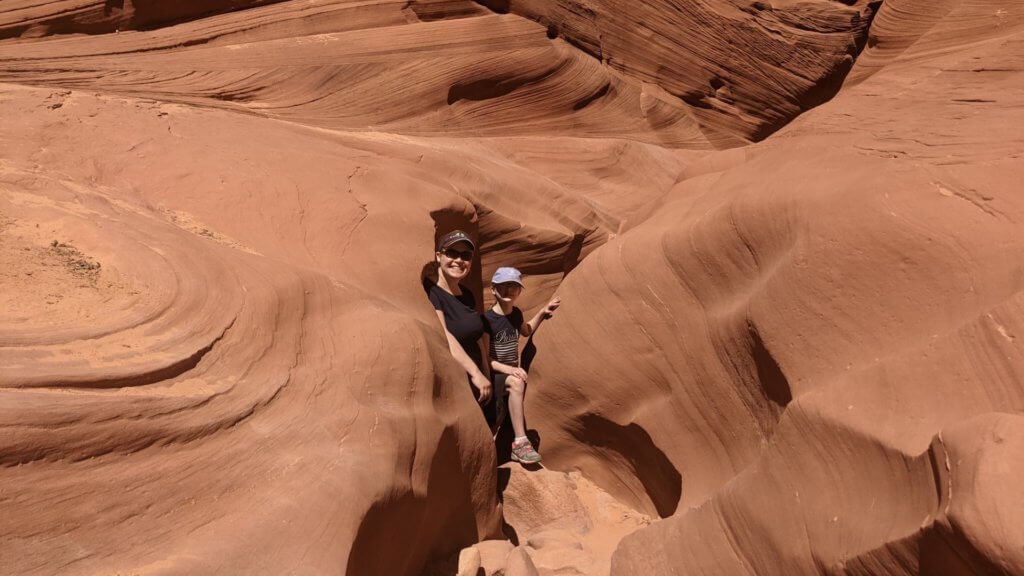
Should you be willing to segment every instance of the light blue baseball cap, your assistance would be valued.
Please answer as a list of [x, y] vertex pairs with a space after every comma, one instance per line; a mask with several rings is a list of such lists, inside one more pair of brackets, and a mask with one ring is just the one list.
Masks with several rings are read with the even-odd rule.
[[522, 275], [518, 269], [511, 267], [499, 267], [495, 272], [492, 278], [492, 285], [507, 283], [515, 283], [523, 286], [521, 279]]

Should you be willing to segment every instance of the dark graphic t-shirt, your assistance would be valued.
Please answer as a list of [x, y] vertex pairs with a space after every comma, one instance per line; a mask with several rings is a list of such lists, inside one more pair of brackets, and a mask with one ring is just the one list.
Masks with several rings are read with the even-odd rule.
[[460, 285], [461, 293], [458, 297], [447, 292], [435, 284], [430, 283], [426, 288], [428, 297], [435, 309], [443, 312], [447, 329], [456, 339], [468, 355], [479, 368], [483, 362], [479, 345], [479, 340], [487, 329], [484, 317], [476, 309], [474, 297], [468, 289]]
[[512, 311], [508, 316], [497, 313], [492, 309], [488, 309], [485, 314], [486, 319], [490, 327], [491, 338], [490, 345], [490, 355], [491, 359], [510, 366], [518, 366], [518, 350], [519, 328], [523, 323], [523, 314], [519, 308], [513, 307]]

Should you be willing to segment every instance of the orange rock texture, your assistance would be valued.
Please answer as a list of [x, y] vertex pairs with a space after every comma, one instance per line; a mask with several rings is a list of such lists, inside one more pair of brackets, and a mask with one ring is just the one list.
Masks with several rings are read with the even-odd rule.
[[[0, 3], [0, 574], [455, 574], [459, 569], [526, 574], [703, 575], [1024, 575], [1024, 295], [1024, 8], [1010, 0], [381, 0], [187, 1], [9, 0]], [[556, 293], [564, 304], [538, 334], [525, 410], [549, 471], [499, 468], [494, 443], [419, 284], [437, 233], [463, 227], [480, 241], [472, 287], [483, 302], [486, 281], [497, 266], [517, 266], [527, 275], [522, 307], [530, 315]]]

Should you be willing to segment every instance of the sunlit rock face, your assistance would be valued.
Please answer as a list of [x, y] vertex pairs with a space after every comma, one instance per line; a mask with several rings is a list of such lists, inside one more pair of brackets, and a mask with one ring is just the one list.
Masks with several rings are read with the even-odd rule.
[[[421, 574], [477, 542], [522, 532], [515, 563], [554, 575], [563, 559], [592, 574], [1024, 574], [1018, 478], [1024, 400], [1023, 200], [1016, 191], [1024, 174], [1024, 12], [1012, 1], [535, 1], [9, 2], [0, 9], [0, 572], [16, 574]], [[493, 442], [420, 286], [437, 232], [463, 227], [479, 240], [480, 254], [467, 285], [487, 304], [487, 281], [496, 266], [515, 265], [527, 275], [522, 307], [529, 317], [555, 293], [565, 304], [537, 335], [526, 410], [548, 467], [573, 476], [499, 474]], [[586, 514], [586, 521], [559, 523], [549, 507], [507, 501], [532, 494]]]

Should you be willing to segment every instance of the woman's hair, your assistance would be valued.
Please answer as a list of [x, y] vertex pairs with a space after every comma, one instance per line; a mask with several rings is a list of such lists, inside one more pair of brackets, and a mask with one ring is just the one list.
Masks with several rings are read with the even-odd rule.
[[423, 266], [421, 272], [421, 282], [426, 290], [431, 285], [436, 284], [438, 280], [439, 264], [436, 260], [428, 260]]

